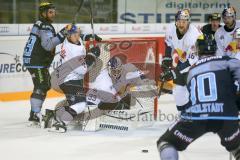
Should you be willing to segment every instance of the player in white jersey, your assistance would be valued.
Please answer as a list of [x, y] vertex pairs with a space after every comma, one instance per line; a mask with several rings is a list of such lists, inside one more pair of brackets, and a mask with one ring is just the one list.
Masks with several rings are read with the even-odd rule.
[[[175, 96], [175, 93], [180, 92], [187, 89], [186, 88], [184, 82], [182, 79], [176, 79], [176, 75], [174, 74], [168, 73], [164, 73], [164, 70], [168, 70], [168, 68], [175, 68], [183, 74], [186, 74], [191, 65], [195, 63], [195, 62], [198, 58], [195, 54], [195, 44], [197, 39], [201, 34], [202, 36], [202, 32], [192, 24], [190, 22], [190, 11], [187, 9], [182, 10], [178, 11], [175, 17], [175, 24], [171, 24], [166, 32], [165, 41], [166, 46], [165, 55], [163, 58], [162, 64], [162, 68], [163, 74], [169, 74], [169, 78], [168, 76], [163, 76], [168, 79], [165, 79], [161, 81], [165, 81], [173, 79], [173, 81], [176, 85], [173, 89], [173, 93]], [[180, 106], [186, 102], [188, 98], [188, 95], [182, 95], [184, 96], [179, 99], [179, 97], [175, 97], [176, 105]]]
[[125, 109], [129, 109], [130, 105], [131, 88], [137, 88], [134, 90], [140, 92], [143, 87], [150, 86], [146, 92], [145, 96], [156, 96], [157, 94], [154, 80], [149, 80], [135, 65], [128, 63], [123, 65], [120, 58], [114, 55], [109, 61], [106, 68], [100, 72], [96, 79], [90, 87], [90, 89], [87, 94], [87, 101], [98, 106], [101, 109], [117, 109], [118, 105]]
[[[83, 84], [84, 76], [87, 72], [89, 67], [94, 63], [94, 59], [100, 55], [100, 51], [99, 47], [94, 47], [90, 49], [90, 53], [87, 54], [83, 42], [80, 37], [80, 32], [79, 28], [75, 25], [67, 25], [67, 37], [64, 41], [61, 46], [61, 61], [62, 63], [51, 76], [56, 79], [54, 83], [56, 83], [60, 88], [65, 95], [69, 106], [62, 107], [60, 108], [56, 108], [55, 113], [55, 117], [56, 123], [52, 125], [52, 130], [62, 132], [66, 132], [66, 125], [73, 120], [73, 118], [83, 111], [86, 107], [86, 101]], [[44, 121], [48, 124], [49, 119], [51, 116], [47, 115], [49, 116], [45, 116]]]
[[222, 13], [222, 18], [225, 25], [218, 29], [215, 34], [215, 37], [217, 44], [218, 49], [216, 54], [219, 55], [225, 55], [229, 56], [233, 58], [240, 58], [239, 51], [237, 44], [236, 37], [233, 36], [236, 34], [234, 34], [239, 27], [240, 29], [240, 22], [237, 22], [236, 19], [236, 10], [233, 8], [235, 7], [227, 7], [229, 8], [225, 8]]

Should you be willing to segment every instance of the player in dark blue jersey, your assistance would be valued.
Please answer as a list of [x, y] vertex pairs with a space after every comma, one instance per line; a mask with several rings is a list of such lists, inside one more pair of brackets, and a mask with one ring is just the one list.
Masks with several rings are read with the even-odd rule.
[[178, 106], [178, 108], [181, 112], [181, 118], [163, 134], [157, 142], [157, 146], [160, 153], [161, 160], [178, 160], [178, 151], [183, 151], [194, 141], [205, 133], [210, 132], [217, 133], [221, 140], [221, 144], [226, 148], [226, 150], [233, 154], [236, 160], [240, 160], [240, 131], [238, 121], [238, 109], [236, 105], [236, 91], [234, 83], [235, 79], [240, 83], [240, 61], [232, 58], [219, 56], [214, 56], [216, 50], [214, 38], [210, 38], [204, 35], [202, 38], [197, 40], [197, 49], [200, 59], [191, 68], [186, 78], [186, 82], [189, 95], [189, 102], [182, 106]]
[[55, 53], [55, 48], [58, 44], [62, 43], [65, 37], [65, 27], [60, 32], [56, 34], [54, 27], [52, 26], [52, 22], [53, 22], [56, 14], [55, 7], [52, 3], [46, 2], [42, 2], [39, 7], [39, 20], [35, 22], [33, 26], [28, 40], [24, 49], [23, 58], [23, 62], [26, 67], [31, 74], [34, 86], [33, 92], [30, 99], [31, 105], [31, 110], [30, 114], [29, 121], [35, 124], [38, 122], [41, 117], [40, 113], [42, 105], [45, 99], [47, 92], [50, 88], [50, 77], [48, 69], [53, 60]]
[[[34, 86], [33, 92], [30, 99], [31, 105], [31, 110], [29, 120], [33, 124], [39, 124], [41, 117], [40, 112], [47, 93], [51, 86], [50, 81], [50, 75], [48, 69], [52, 62], [55, 55], [55, 47], [59, 44], [63, 42], [68, 32], [66, 27], [62, 28], [57, 34], [52, 24], [54, 20], [56, 14], [55, 7], [53, 3], [47, 2], [41, 2], [39, 8], [39, 21], [35, 22], [33, 26], [28, 40], [24, 49], [23, 62], [26, 67], [31, 74]], [[90, 40], [93, 34], [88, 34], [86, 35], [81, 35], [81, 40]], [[102, 39], [95, 34], [95, 38], [98, 42]]]

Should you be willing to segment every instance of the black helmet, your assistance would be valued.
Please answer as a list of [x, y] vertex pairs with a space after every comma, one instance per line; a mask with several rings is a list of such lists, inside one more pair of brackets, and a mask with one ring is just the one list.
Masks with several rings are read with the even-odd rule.
[[40, 14], [47, 11], [49, 9], [55, 9], [55, 5], [54, 7], [53, 3], [49, 2], [42, 2], [41, 4], [40, 2], [39, 8], [39, 12]]
[[218, 13], [212, 13], [209, 18], [211, 20], [219, 20], [220, 22], [221, 18], [221, 15]]
[[204, 34], [200, 36], [199, 36], [196, 43], [197, 52], [199, 56], [206, 55], [214, 55], [217, 49], [216, 41], [215, 40], [213, 35], [212, 34], [208, 35]]

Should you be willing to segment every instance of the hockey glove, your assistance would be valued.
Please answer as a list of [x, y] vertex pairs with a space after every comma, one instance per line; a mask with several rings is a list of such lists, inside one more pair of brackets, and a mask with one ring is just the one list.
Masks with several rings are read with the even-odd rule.
[[63, 28], [58, 32], [57, 36], [61, 42], [62, 43], [67, 35], [67, 31], [65, 26], [64, 28]]
[[95, 34], [94, 33], [94, 37], [91, 35], [93, 34], [88, 34], [84, 35], [83, 41], [84, 40], [85, 41], [89, 41], [91, 38], [95, 38], [96, 41], [102, 41], [102, 38]]
[[90, 48], [90, 52], [93, 56], [98, 57], [100, 56], [100, 48], [97, 46], [95, 47]]
[[176, 79], [176, 75], [174, 69], [171, 68], [165, 65], [161, 65], [163, 66], [160, 68], [162, 68], [162, 72], [160, 76], [160, 79], [163, 83], [165, 81], [169, 81], [175, 79]]

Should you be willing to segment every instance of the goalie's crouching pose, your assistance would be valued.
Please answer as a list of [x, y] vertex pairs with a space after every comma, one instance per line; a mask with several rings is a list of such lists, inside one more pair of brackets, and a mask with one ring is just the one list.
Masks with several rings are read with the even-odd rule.
[[[143, 73], [136, 67], [132, 64], [128, 63], [129, 64], [123, 64], [120, 58], [114, 55], [108, 62], [106, 68], [102, 70], [96, 78], [93, 83], [90, 84], [89, 89], [86, 95], [86, 100], [88, 105], [98, 106], [96, 110], [92, 111], [92, 116], [90, 119], [96, 118], [101, 115], [110, 110], [130, 109], [132, 95], [130, 93], [130, 88], [134, 86], [142, 87], [147, 86], [153, 86], [152, 88], [148, 88], [148, 91], [144, 92], [145, 97], [149, 92], [148, 96], [152, 96], [152, 97], [157, 95], [157, 90], [155, 85], [155, 81], [147, 79]], [[62, 111], [66, 112], [66, 105], [70, 101], [62, 101], [62, 103], [58, 105], [60, 109], [55, 112], [57, 113]], [[73, 116], [69, 116], [71, 112], [72, 108], [68, 107], [69, 113], [65, 113], [70, 117], [69, 120], [73, 120]], [[141, 92], [136, 90], [137, 93]], [[84, 101], [84, 107], [86, 104]], [[64, 129], [66, 130], [66, 126]]]
[[[61, 47], [61, 60], [62, 64], [52, 73], [52, 83], [54, 80], [54, 84], [57, 84], [61, 90], [65, 94], [68, 105], [63, 107], [56, 108], [55, 111], [46, 110], [46, 114], [43, 118], [44, 127], [51, 127], [51, 131], [62, 132], [66, 132], [66, 125], [74, 119], [79, 113], [83, 112], [86, 106], [86, 97], [84, 91], [83, 83], [84, 79], [84, 76], [92, 65], [95, 63], [96, 58], [100, 56], [100, 51], [99, 47], [90, 48], [90, 52], [86, 54], [86, 50], [82, 40], [80, 37], [80, 29], [75, 25], [68, 25], [67, 28], [67, 37], [64, 41]], [[101, 38], [96, 35], [94, 36], [99, 38], [95, 40], [101, 40]], [[52, 124], [48, 123], [52, 122]]]
[[[155, 81], [148, 79], [145, 74], [141, 71], [134, 65], [130, 63], [123, 64], [121, 59], [117, 56], [113, 56], [108, 62], [106, 68], [102, 70], [95, 80], [87, 94], [87, 100], [89, 104], [98, 105], [98, 108], [102, 110], [113, 110], [126, 109], [130, 109], [131, 103], [131, 98], [141, 96], [135, 93], [141, 93], [145, 96], [149, 96], [153, 97], [157, 95], [157, 90], [155, 85]], [[142, 89], [144, 86], [149, 88], [147, 91], [143, 93]], [[138, 89], [133, 90], [134, 87]]]

